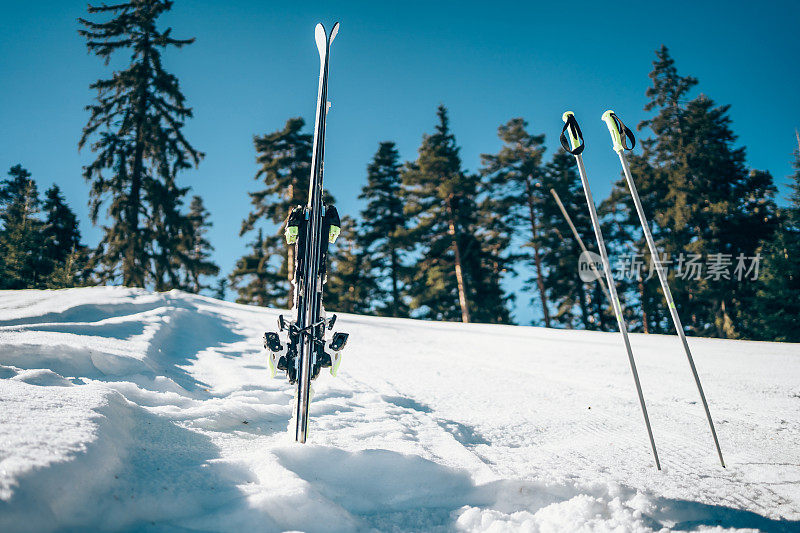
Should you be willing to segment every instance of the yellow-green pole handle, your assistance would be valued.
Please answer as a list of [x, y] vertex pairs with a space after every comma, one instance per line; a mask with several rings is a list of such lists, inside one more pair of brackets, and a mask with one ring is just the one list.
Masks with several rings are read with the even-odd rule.
[[[568, 134], [571, 144], [573, 150], [579, 146], [580, 142], [573, 132], [572, 128], [567, 128]], [[566, 111], [562, 116], [562, 120], [566, 123], [570, 116], [575, 117], [574, 113], [570, 111]]]
[[622, 141], [622, 132], [620, 132], [614, 119], [612, 116], [614, 114], [613, 110], [608, 109], [602, 116], [602, 119], [606, 124], [609, 130], [612, 140], [613, 146], [613, 150], [618, 153], [621, 153], [624, 149]]

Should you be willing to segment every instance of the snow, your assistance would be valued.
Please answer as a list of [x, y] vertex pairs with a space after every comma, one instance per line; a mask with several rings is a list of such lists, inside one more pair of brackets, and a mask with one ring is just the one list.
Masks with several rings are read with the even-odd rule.
[[109, 530], [166, 531], [596, 531], [727, 530], [800, 531], [800, 345], [700, 339], [690, 340], [729, 468], [720, 467], [685, 356], [675, 336], [631, 335], [663, 469], [655, 471], [622, 343], [618, 334], [504, 326], [472, 325], [341, 315], [336, 328], [352, 333], [337, 379], [324, 372], [315, 384], [309, 444], [295, 445], [289, 432], [292, 389], [284, 379], [270, 380], [260, 342], [264, 329], [274, 327], [279, 311], [244, 306], [175, 291], [159, 294], [133, 289], [103, 287], [52, 291], [0, 291], [0, 531]]

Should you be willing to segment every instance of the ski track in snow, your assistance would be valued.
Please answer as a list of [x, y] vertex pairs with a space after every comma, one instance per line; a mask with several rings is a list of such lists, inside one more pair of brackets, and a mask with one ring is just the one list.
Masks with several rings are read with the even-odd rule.
[[244, 306], [179, 292], [156, 294], [141, 290], [104, 287], [53, 291], [0, 291], [0, 531], [128, 530], [147, 531], [598, 531], [725, 530], [800, 531], [800, 345], [690, 338], [728, 467], [720, 468], [692, 377], [677, 336], [631, 335], [663, 471], [655, 470], [621, 339], [618, 334], [504, 326], [470, 325], [341, 315], [336, 328], [352, 333], [337, 379], [324, 372], [315, 383], [309, 444], [296, 445], [287, 431], [293, 390], [283, 378], [269, 379], [260, 340], [264, 330], [273, 328], [279, 311]]

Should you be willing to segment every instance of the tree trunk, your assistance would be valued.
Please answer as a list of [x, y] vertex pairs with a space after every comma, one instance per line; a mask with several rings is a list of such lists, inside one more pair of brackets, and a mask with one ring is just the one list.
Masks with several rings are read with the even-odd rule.
[[538, 239], [538, 224], [535, 209], [532, 185], [529, 177], [526, 181], [527, 197], [532, 235], [532, 241], [534, 254], [534, 258], [537, 275], [537, 285], [541, 300], [544, 318], [546, 327], [551, 327], [551, 323], [546, 294], [543, 279], [543, 273], [542, 269], [541, 258], [536, 240]]
[[638, 285], [638, 289], [639, 289], [642, 312], [643, 331], [646, 335], [650, 333], [649, 329], [649, 325], [648, 314], [646, 309], [646, 305], [645, 290], [643, 281], [639, 278]]
[[462, 269], [461, 256], [457, 236], [455, 224], [455, 215], [453, 207], [454, 196], [452, 195], [448, 198], [449, 224], [449, 232], [452, 238], [452, 242], [454, 250], [455, 260], [455, 271], [457, 282], [459, 300], [462, 318], [462, 323], [470, 323], [470, 317], [464, 279]]
[[[141, 255], [140, 245], [141, 239], [139, 228], [139, 213], [141, 201], [141, 188], [143, 168], [144, 136], [144, 125], [147, 107], [147, 90], [149, 79], [145, 77], [140, 83], [139, 94], [136, 111], [136, 134], [134, 157], [132, 170], [130, 195], [128, 199], [128, 228], [129, 236], [123, 264], [123, 285], [144, 287], [144, 279], [143, 270], [140, 265]], [[149, 40], [145, 37], [144, 53], [142, 61], [142, 67], [147, 73], [149, 65]]]
[[[290, 310], [294, 303], [295, 295], [294, 274], [295, 249], [294, 245], [289, 245], [287, 255], [287, 277], [289, 281], [288, 300]], [[293, 208], [294, 183], [290, 182], [286, 192], [286, 199], [288, 200], [290, 213]], [[288, 214], [281, 228], [284, 232], [288, 221]], [[281, 237], [282, 240], [285, 237]]]
[[356, 256], [354, 267], [354, 283], [346, 289], [351, 293], [350, 302], [350, 308], [348, 312], [355, 313], [363, 313], [366, 309], [365, 303], [360, 300], [361, 295], [357, 293], [355, 287], [357, 287], [361, 281], [361, 274], [363, 266], [364, 254], [363, 252], [359, 252]]
[[289, 309], [293, 305], [295, 298], [295, 280], [293, 279], [295, 270], [294, 246], [290, 245], [288, 249], [287, 256], [287, 276], [289, 280], [289, 289], [288, 293], [289, 301]]
[[392, 295], [392, 317], [399, 317], [399, 297], [398, 274], [398, 261], [396, 249], [394, 245], [390, 245], [391, 263], [391, 271]]
[[[196, 294], [200, 293], [201, 288], [199, 280], [200, 275], [196, 268], [192, 270], [191, 275], [193, 286], [192, 290]], [[199, 250], [197, 246], [195, 246], [193, 259], [196, 264], [199, 264], [201, 260], [201, 255]]]
[[[609, 299], [604, 295], [599, 283], [594, 285], [593, 291], [594, 295], [593, 297], [596, 304], [599, 328], [602, 331], [609, 331], [606, 321], [605, 310], [602, 302]], [[612, 305], [610, 301], [608, 301], [608, 306]]]
[[719, 304], [718, 319], [717, 317], [716, 324], [719, 338], [735, 338], [735, 331], [733, 326], [733, 322], [726, 308], [726, 304], [723, 298]]
[[266, 294], [266, 287], [267, 279], [260, 263], [257, 268], [262, 271], [262, 273], [257, 273], [257, 278], [259, 282], [259, 288], [256, 299], [258, 305], [262, 307], [267, 307]]
[[591, 329], [590, 326], [589, 315], [587, 307], [585, 290], [582, 281], [577, 284], [578, 289], [579, 305], [581, 312], [582, 320], [584, 325], [584, 329], [588, 330]]

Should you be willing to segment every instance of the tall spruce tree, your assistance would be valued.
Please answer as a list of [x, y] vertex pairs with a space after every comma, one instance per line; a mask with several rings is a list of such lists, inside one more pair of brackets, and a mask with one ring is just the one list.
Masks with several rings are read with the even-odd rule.
[[438, 122], [434, 133], [424, 135], [417, 160], [406, 165], [403, 175], [407, 214], [414, 219], [409, 232], [410, 239], [419, 244], [420, 258], [411, 276], [408, 288], [412, 307], [417, 308], [421, 317], [439, 320], [453, 320], [485, 322], [501, 322], [509, 320], [506, 297], [491, 270], [493, 260], [500, 262], [500, 258], [491, 256], [491, 249], [483, 247], [477, 236], [478, 211], [476, 201], [478, 178], [462, 170], [458, 147], [450, 130], [446, 107], [440, 105], [437, 112]]
[[227, 295], [227, 289], [229, 282], [226, 277], [221, 277], [217, 279], [214, 291], [214, 298], [221, 300], [225, 300]]
[[[631, 213], [633, 205], [629, 206], [622, 190], [613, 188], [609, 197], [597, 207], [598, 216], [608, 255], [613, 278], [628, 331], [650, 333], [647, 310], [641, 305], [640, 294], [649, 273], [645, 272], [641, 280], [632, 274], [636, 269], [635, 265], [631, 266], [631, 260], [643, 265], [641, 246], [647, 247], [639, 228], [633, 225], [635, 213]], [[615, 331], [613, 317], [610, 328]], [[660, 292], [654, 295], [661, 298]]]
[[[254, 178], [264, 183], [264, 189], [249, 193], [253, 209], [242, 222], [240, 236], [256, 230], [260, 231], [262, 252], [267, 259], [264, 267], [269, 274], [264, 280], [263, 293], [258, 299], [264, 305], [276, 307], [290, 307], [294, 297], [289, 277], [294, 271], [294, 247], [285, 245], [283, 234], [285, 221], [293, 207], [307, 203], [313, 136], [302, 131], [305, 125], [304, 119], [298, 117], [289, 119], [282, 130], [254, 137], [257, 163], [260, 167]], [[263, 232], [265, 223], [276, 228], [268, 233]], [[237, 287], [242, 285], [231, 276], [232, 286]], [[332, 203], [332, 197], [326, 194], [324, 198], [326, 203]], [[246, 296], [240, 293], [240, 297], [251, 298]]]
[[210, 214], [204, 205], [201, 196], [194, 195], [192, 199], [188, 216], [189, 225], [185, 235], [185, 240], [182, 244], [181, 249], [185, 256], [184, 260], [186, 280], [185, 284], [191, 292], [198, 293], [204, 289], [210, 289], [211, 285], [202, 282], [202, 276], [215, 276], [219, 274], [219, 267], [211, 260], [211, 255], [214, 249], [207, 237], [208, 230], [212, 225], [209, 219]]
[[231, 286], [237, 293], [236, 303], [250, 304], [262, 306], [271, 306], [285, 298], [285, 289], [280, 283], [286, 278], [269, 265], [270, 257], [268, 245], [263, 235], [263, 230], [259, 229], [254, 240], [249, 243], [250, 252], [239, 259], [229, 277]]
[[130, 52], [130, 61], [127, 67], [91, 85], [97, 92], [96, 102], [86, 107], [90, 116], [79, 143], [79, 149], [92, 139], [91, 148], [98, 158], [84, 168], [84, 176], [91, 184], [91, 220], [97, 223], [101, 206], [106, 202], [110, 224], [104, 227], [104, 235], [96, 253], [100, 278], [106, 281], [120, 278], [125, 286], [143, 286], [152, 281], [160, 288], [179, 285], [178, 271], [181, 265], [175, 256], [186, 221], [179, 208], [188, 189], [176, 186], [176, 175], [182, 170], [198, 164], [203, 155], [189, 144], [182, 131], [185, 120], [192, 116], [175, 76], [165, 71], [162, 62], [162, 51], [170, 47], [179, 48], [192, 43], [195, 39], [174, 39], [169, 28], [162, 31], [155, 26], [158, 17], [171, 9], [173, 2], [168, 0], [132, 0], [121, 4], [88, 7], [89, 14], [111, 18], [98, 22], [81, 18], [80, 34], [86, 38], [88, 50], [104, 59], [107, 65], [115, 52]]
[[520, 118], [515, 118], [498, 128], [498, 136], [505, 144], [497, 154], [482, 154], [483, 187], [486, 199], [482, 211], [497, 214], [494, 224], [500, 224], [497, 235], [525, 235], [521, 239], [522, 249], [530, 252], [513, 254], [512, 259], [521, 259], [532, 264], [533, 275], [526, 284], [535, 287], [545, 326], [551, 327], [551, 311], [548, 299], [547, 274], [544, 259], [546, 252], [544, 244], [543, 208], [550, 202], [548, 190], [540, 185], [543, 174], [542, 162], [544, 135], [530, 134], [527, 130], [527, 122]]
[[60, 189], [56, 184], [46, 190], [43, 210], [46, 216], [44, 235], [48, 242], [47, 254], [55, 261], [64, 261], [73, 251], [82, 247], [77, 217], [66, 203]]
[[479, 322], [510, 324], [512, 320], [509, 308], [515, 300], [515, 295], [507, 293], [502, 285], [503, 281], [514, 274], [511, 265], [513, 258], [509, 253], [511, 235], [498, 231], [497, 218], [494, 213], [483, 209], [484, 203], [479, 201], [471, 235], [467, 242], [466, 251], [475, 256], [469, 261], [465, 261], [465, 270], [472, 290], [469, 297], [473, 299], [476, 311], [473, 320]]
[[42, 251], [46, 242], [43, 232], [43, 223], [38, 217], [40, 210], [40, 201], [37, 187], [29, 172], [20, 165], [14, 165], [8, 172], [8, 178], [0, 182], [0, 219], [2, 226], [0, 233], [0, 247], [3, 251], [0, 261], [2, 276], [0, 287], [6, 289], [45, 288], [47, 277], [51, 270], [50, 266], [43, 256]]
[[765, 243], [760, 250], [762, 261], [757, 294], [755, 299], [749, 303], [749, 309], [743, 315], [743, 332], [750, 339], [791, 342], [800, 342], [800, 329], [796, 326], [800, 315], [800, 246], [800, 137], [793, 164], [795, 171], [791, 177], [789, 186], [791, 190], [788, 206], [779, 210], [779, 227], [776, 231], [773, 238]]
[[44, 204], [40, 201], [36, 184], [30, 173], [19, 164], [9, 169], [9, 179], [0, 182], [0, 247], [3, 251], [0, 261], [0, 288], [12, 289], [35, 288], [60, 288], [76, 286], [88, 276], [85, 270], [85, 247], [80, 241], [77, 218], [66, 203], [57, 185], [47, 190]]
[[[625, 302], [624, 311], [629, 330], [647, 333], [669, 333], [671, 326], [655, 271], [650, 269], [651, 261], [647, 244], [625, 182], [622, 178], [613, 188], [608, 199], [601, 203], [597, 211], [602, 218], [603, 233], [606, 237], [611, 266], [620, 299]], [[646, 139], [643, 143], [643, 155], [629, 154], [628, 159], [644, 209], [650, 218], [650, 229], [666, 257], [672, 257], [679, 252], [664, 241], [660, 215], [670, 206], [666, 199], [668, 192], [666, 182], [656, 168], [651, 165], [648, 144]], [[675, 286], [674, 272], [669, 285]], [[684, 313], [691, 314], [687, 308], [683, 308]]]
[[369, 273], [375, 277], [378, 284], [372, 297], [377, 305], [376, 312], [380, 315], [399, 317], [409, 316], [408, 307], [402, 296], [403, 283], [407, 270], [404, 266], [403, 254], [408, 248], [406, 236], [406, 220], [403, 210], [401, 167], [399, 155], [394, 142], [381, 142], [373, 159], [367, 167], [367, 184], [363, 187], [359, 198], [367, 201], [367, 205], [361, 213], [361, 227], [357, 237], [359, 245], [368, 256], [374, 272]]
[[373, 257], [364, 246], [362, 238], [364, 230], [358, 227], [358, 223], [350, 217], [344, 216], [341, 220], [341, 234], [334, 249], [329, 254], [328, 279], [324, 303], [326, 308], [343, 312], [362, 314], [374, 314], [385, 310], [383, 296], [386, 292], [379, 284], [374, 272], [379, 271], [372, 262]]
[[602, 289], [597, 281], [587, 284], [580, 279], [578, 268], [578, 260], [582, 250], [551, 193], [551, 189], [557, 193], [587, 249], [596, 251], [595, 240], [580, 179], [573, 156], [559, 149], [544, 167], [540, 183], [550, 196], [541, 208], [541, 238], [542, 248], [547, 251], [542, 260], [546, 270], [548, 295], [556, 310], [552, 317], [553, 323], [572, 328], [581, 325], [585, 329], [604, 329], [608, 319], [604, 308], [611, 304], [604, 299]]
[[54, 185], [46, 191], [43, 208], [45, 219], [43, 230], [45, 245], [42, 252], [45, 256], [45, 260], [52, 265], [48, 283], [48, 288], [63, 288], [75, 286], [82, 281], [86, 274], [84, 270], [86, 263], [86, 246], [82, 245], [77, 217], [67, 204], [58, 186]]
[[[655, 112], [655, 116], [641, 123], [638, 129], [649, 128], [655, 136], [644, 141], [642, 156], [631, 158], [632, 170], [646, 210], [652, 219], [652, 228], [659, 247], [673, 259], [679, 260], [681, 254], [700, 254], [707, 262], [721, 254], [735, 265], [737, 256], [753, 257], [760, 244], [771, 237], [775, 227], [774, 185], [769, 173], [747, 170], [745, 163], [745, 149], [734, 145], [736, 141], [728, 114], [729, 106], [717, 106], [705, 94], [688, 101], [688, 92], [698, 83], [693, 77], [680, 77], [666, 46], [657, 51], [651, 78], [654, 85], [646, 91], [650, 100], [644, 110]], [[756, 284], [736, 279], [731, 266], [728, 279], [704, 273], [701, 279], [676, 278], [674, 268], [671, 275], [671, 284], [677, 305], [686, 321], [685, 325], [696, 333], [724, 337], [735, 337], [747, 311], [744, 303], [752, 299]], [[658, 332], [669, 327], [663, 300], [651, 311], [660, 315], [649, 319]], [[610, 202], [627, 201], [626, 186], [620, 180]], [[625, 221], [629, 227], [635, 227], [632, 216]], [[630, 213], [632, 209], [616, 209]]]
[[512, 323], [509, 309], [517, 299], [515, 294], [504, 291], [502, 283], [507, 279], [517, 275], [512, 265], [518, 260], [519, 254], [514, 252], [512, 246], [513, 228], [509, 227], [503, 212], [497, 210], [491, 191], [487, 191], [483, 183], [480, 183], [477, 205], [477, 216], [475, 226], [475, 238], [480, 244], [480, 260], [477, 264], [480, 269], [476, 274], [482, 279], [482, 294], [490, 304], [486, 309], [486, 313], [493, 313], [493, 318], [484, 320], [489, 322], [504, 323]]
[[153, 280], [155, 290], [164, 291], [175, 289], [186, 289], [181, 276], [183, 268], [187, 266], [187, 251], [184, 247], [185, 242], [190, 239], [192, 229], [190, 220], [182, 213], [183, 198], [190, 188], [177, 188], [174, 184], [165, 184], [154, 182], [145, 196], [146, 200], [154, 208], [147, 214], [145, 228], [147, 238], [145, 248], [146, 255], [149, 259], [149, 278]]

